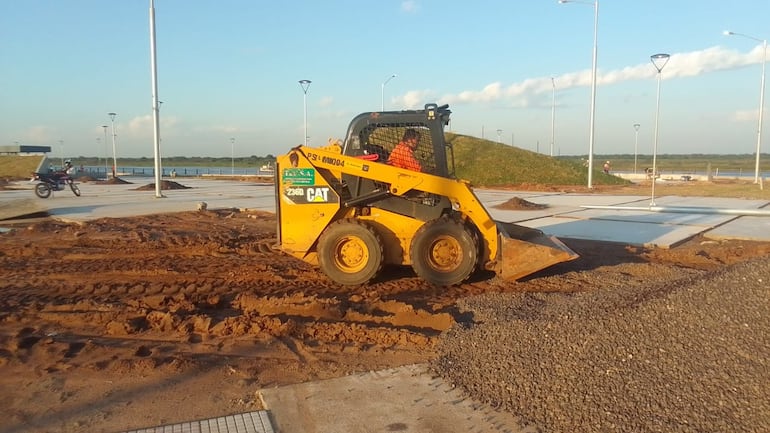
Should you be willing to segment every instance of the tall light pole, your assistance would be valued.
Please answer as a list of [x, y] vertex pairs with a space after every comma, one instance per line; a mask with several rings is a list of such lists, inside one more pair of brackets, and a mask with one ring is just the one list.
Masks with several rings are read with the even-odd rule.
[[398, 75], [394, 74], [393, 74], [387, 78], [381, 85], [381, 111], [384, 111], [384, 90], [387, 83]]
[[303, 101], [304, 113], [304, 144], [306, 147], [308, 143], [307, 122], [307, 92], [312, 81], [305, 79], [298, 81], [303, 91], [304, 95]]
[[230, 138], [231, 146], [231, 174], [234, 175], [234, 148], [235, 138]]
[[113, 159], [112, 175], [116, 179], [116, 140], [115, 127], [114, 120], [117, 113], [111, 112], [107, 114], [111, 118], [112, 134]]
[[595, 108], [596, 91], [597, 69], [597, 53], [598, 31], [598, 23], [599, 5], [598, 0], [592, 2], [575, 0], [559, 0], [560, 4], [573, 3], [577, 3], [591, 5], [594, 7], [594, 35], [591, 80], [591, 92], [590, 115], [589, 138], [588, 173], [588, 177], [587, 186], [589, 189], [593, 188], [592, 181], [593, 164], [594, 142]]
[[657, 71], [657, 97], [655, 123], [655, 133], [653, 153], [653, 159], [651, 197], [650, 207], [655, 206], [655, 188], [657, 173], [656, 161], [658, 144], [659, 128], [659, 118], [661, 75], [662, 70], [670, 58], [670, 54], [660, 53], [651, 56], [651, 61]]
[[159, 129], [160, 120], [159, 116], [160, 104], [158, 97], [157, 56], [156, 52], [155, 19], [154, 0], [150, 0], [149, 8], [150, 38], [150, 46], [151, 80], [152, 94], [151, 98], [153, 114], [154, 158], [155, 198], [163, 198], [161, 185], [162, 175], [162, 170], [160, 146], [160, 127]]
[[106, 125], [102, 125], [102, 127], [104, 132], [104, 136], [105, 156], [105, 178], [107, 178], [109, 170], [108, 169], [108, 162], [107, 141], [107, 130], [108, 126]]
[[551, 122], [551, 133], [550, 152], [550, 156], [553, 157], [554, 153], [555, 128], [555, 114], [556, 96], [555, 79], [551, 76], [552, 88], [552, 99]]
[[640, 126], [641, 125], [637, 123], [633, 125], [633, 126], [635, 130], [635, 135], [634, 156], [634, 174], [638, 173], [637, 172], [637, 166], [638, 144], [638, 133]]
[[759, 183], [759, 170], [762, 135], [763, 113], [765, 86], [765, 68], [767, 56], [767, 39], [763, 40], [755, 37], [744, 34], [729, 31], [725, 31], [724, 35], [733, 35], [740, 36], [757, 41], [762, 42], [763, 48], [763, 53], [762, 72], [760, 84], [760, 97], [759, 104], [757, 138], [755, 169], [755, 177], [754, 182], [755, 184]]
[[58, 140], [58, 141], [60, 145], [60, 151], [61, 163], [62, 169], [64, 166], [64, 149], [63, 151], [64, 145], [64, 141], [62, 140]]

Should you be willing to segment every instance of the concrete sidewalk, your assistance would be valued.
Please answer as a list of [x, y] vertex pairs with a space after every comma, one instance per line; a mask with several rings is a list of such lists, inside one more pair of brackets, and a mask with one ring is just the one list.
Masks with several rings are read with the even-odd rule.
[[[649, 210], [649, 198], [640, 196], [530, 192], [478, 189], [476, 194], [495, 220], [515, 223], [541, 230], [547, 234], [567, 239], [582, 239], [622, 243], [630, 245], [668, 248], [699, 234], [718, 239], [736, 239], [770, 241], [770, 217], [728, 215], [711, 213], [716, 209], [750, 210], [767, 209], [769, 201], [705, 197], [661, 197], [656, 199], [656, 205], [663, 208], [672, 207], [686, 208], [692, 212], [658, 212]], [[76, 197], [68, 190], [56, 192], [50, 199], [39, 199], [34, 195], [32, 182], [18, 182], [18, 190], [0, 191], [0, 220], [41, 212], [66, 221], [86, 221], [106, 217], [115, 218], [162, 213], [198, 210], [198, 203], [205, 202], [208, 208], [233, 208], [275, 211], [274, 185], [243, 181], [213, 180], [194, 178], [177, 178], [176, 182], [190, 189], [162, 190], [163, 198], [156, 198], [154, 189], [147, 191], [136, 190], [153, 182], [150, 178], [130, 178], [131, 184], [102, 185], [89, 183], [81, 184], [82, 197]], [[540, 210], [503, 210], [496, 207], [515, 197], [546, 206]], [[585, 206], [611, 207], [602, 209], [592, 209]], [[622, 210], [630, 206], [635, 210]]]

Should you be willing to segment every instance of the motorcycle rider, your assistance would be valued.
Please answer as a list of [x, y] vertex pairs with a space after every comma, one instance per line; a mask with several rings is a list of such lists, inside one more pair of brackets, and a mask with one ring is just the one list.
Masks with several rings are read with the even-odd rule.
[[74, 173], [74, 167], [71, 160], [66, 160], [61, 170], [54, 173], [53, 177], [58, 185], [63, 186], [67, 177]]
[[73, 174], [73, 173], [75, 169], [71, 161], [72, 160], [67, 160], [66, 159], [65, 164], [64, 172], [69, 175]]

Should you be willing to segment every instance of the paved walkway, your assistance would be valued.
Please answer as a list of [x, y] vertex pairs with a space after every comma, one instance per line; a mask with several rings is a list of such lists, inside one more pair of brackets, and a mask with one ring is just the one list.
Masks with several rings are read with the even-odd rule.
[[[656, 208], [649, 208], [650, 197], [595, 194], [571, 194], [478, 189], [476, 194], [495, 219], [536, 228], [556, 237], [607, 241], [642, 246], [672, 247], [698, 234], [719, 239], [742, 239], [770, 241], [770, 208], [768, 201], [705, 197], [656, 197]], [[68, 190], [57, 192], [49, 199], [39, 199], [33, 194], [31, 182], [18, 182], [19, 190], [0, 191], [0, 220], [43, 211], [63, 220], [84, 221], [105, 217], [120, 217], [195, 210], [202, 201], [210, 208], [246, 208], [273, 212], [275, 208], [274, 188], [272, 184], [261, 184], [244, 181], [212, 180], [193, 178], [178, 178], [176, 182], [191, 188], [162, 191], [163, 198], [155, 198], [155, 190], [141, 191], [136, 190], [154, 181], [147, 178], [131, 178], [134, 183], [111, 185], [81, 184], [82, 197], [76, 197]], [[515, 197], [546, 206], [540, 210], [502, 210], [497, 207]], [[765, 216], [741, 216], [739, 211], [752, 211]], [[735, 211], [731, 215], [720, 211]]]

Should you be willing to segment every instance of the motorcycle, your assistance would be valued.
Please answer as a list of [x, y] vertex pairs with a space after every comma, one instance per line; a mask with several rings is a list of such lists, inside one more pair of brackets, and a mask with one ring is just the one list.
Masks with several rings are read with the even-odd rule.
[[36, 195], [41, 198], [48, 198], [53, 191], [63, 191], [68, 184], [75, 196], [81, 196], [81, 191], [69, 174], [60, 172], [56, 173], [39, 173], [35, 172], [33, 175], [32, 181], [38, 181], [34, 189]]

